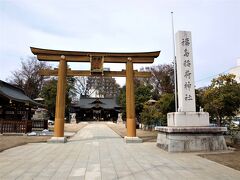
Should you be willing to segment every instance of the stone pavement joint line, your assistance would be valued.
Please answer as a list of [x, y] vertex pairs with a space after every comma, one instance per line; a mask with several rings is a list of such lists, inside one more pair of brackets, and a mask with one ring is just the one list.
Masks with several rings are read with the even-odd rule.
[[172, 154], [163, 151], [157, 147], [155, 143], [126, 144], [123, 139], [104, 124], [89, 124], [78, 132], [74, 137], [70, 139], [68, 143], [64, 144], [34, 143], [21, 146], [4, 151], [0, 153], [0, 179], [13, 179], [26, 180], [31, 179], [42, 180], [49, 179], [53, 180], [70, 179], [87, 179], [91, 180], [98, 179], [106, 180], [119, 179], [125, 179], [129, 180], [134, 179], [140, 180], [159, 179], [208, 179], [240, 179], [240, 171], [235, 170], [208, 160], [204, 159], [193, 154], [181, 153]]

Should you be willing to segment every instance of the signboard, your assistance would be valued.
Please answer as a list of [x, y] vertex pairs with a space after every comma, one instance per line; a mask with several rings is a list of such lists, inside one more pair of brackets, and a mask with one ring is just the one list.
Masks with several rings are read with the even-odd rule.
[[192, 43], [191, 32], [187, 31], [178, 31], [176, 34], [176, 53], [177, 73], [178, 91], [179, 111], [183, 111], [187, 112], [190, 111], [195, 112], [196, 110], [195, 97], [195, 92], [193, 62], [192, 47]]
[[103, 74], [103, 67], [104, 57], [100, 56], [92, 56], [90, 57], [91, 67], [91, 74]]

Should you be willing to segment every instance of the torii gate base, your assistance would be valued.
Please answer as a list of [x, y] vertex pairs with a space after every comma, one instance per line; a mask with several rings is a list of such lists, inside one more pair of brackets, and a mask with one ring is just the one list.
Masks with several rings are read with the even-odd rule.
[[143, 141], [141, 138], [137, 137], [129, 137], [125, 136], [124, 139], [125, 142], [128, 143], [142, 143]]
[[66, 143], [67, 142], [67, 138], [65, 137], [52, 137], [46, 142], [51, 143]]

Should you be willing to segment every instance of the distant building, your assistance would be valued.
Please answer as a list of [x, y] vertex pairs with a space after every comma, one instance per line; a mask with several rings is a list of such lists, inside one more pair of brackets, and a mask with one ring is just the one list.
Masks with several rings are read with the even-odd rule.
[[89, 77], [87, 81], [87, 88], [89, 92], [89, 96], [94, 98], [98, 97], [99, 98], [108, 98], [117, 97], [119, 94], [119, 85], [117, 84], [115, 79], [111, 77], [101, 77], [95, 76], [97, 77]]
[[[239, 84], [240, 82], [240, 58], [238, 58], [237, 61], [237, 66], [234, 67], [230, 69], [229, 73], [232, 74], [234, 74], [236, 76], [235, 79]], [[236, 116], [236, 117], [240, 118], [240, 109], [239, 112]]]
[[237, 61], [237, 66], [234, 67], [230, 69], [229, 73], [232, 74], [234, 74], [236, 76], [235, 79], [239, 84], [240, 82], [240, 58], [238, 58]]
[[77, 122], [82, 121], [116, 121], [118, 117], [118, 114], [121, 108], [117, 103], [116, 98], [97, 98], [85, 97], [81, 97], [80, 101], [75, 103], [71, 105], [71, 111], [72, 113], [76, 113], [76, 118]]

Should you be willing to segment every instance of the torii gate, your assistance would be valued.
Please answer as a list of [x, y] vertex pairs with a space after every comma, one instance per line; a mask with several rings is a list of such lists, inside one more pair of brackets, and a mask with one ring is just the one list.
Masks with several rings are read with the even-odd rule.
[[[55, 117], [54, 136], [50, 141], [57, 142], [66, 142], [66, 139], [64, 137], [64, 126], [65, 108], [66, 76], [92, 76], [115, 77], [126, 77], [126, 109], [127, 133], [126, 142], [137, 141], [136, 132], [135, 107], [134, 82], [134, 77], [139, 77], [143, 78], [152, 76], [150, 72], [139, 72], [133, 70], [133, 63], [153, 63], [155, 58], [159, 57], [160, 51], [151, 52], [131, 53], [121, 53], [99, 52], [68, 51], [56, 50], [43, 49], [31, 47], [31, 50], [34, 55], [37, 55], [37, 59], [41, 61], [59, 61], [59, 68], [52, 70], [43, 70], [39, 73], [42, 75], [49, 76], [58, 76], [56, 103]], [[91, 71], [81, 70], [75, 70], [67, 69], [67, 62], [91, 62]], [[108, 63], [126, 63], [126, 70], [120, 71], [103, 71], [103, 62]]]

